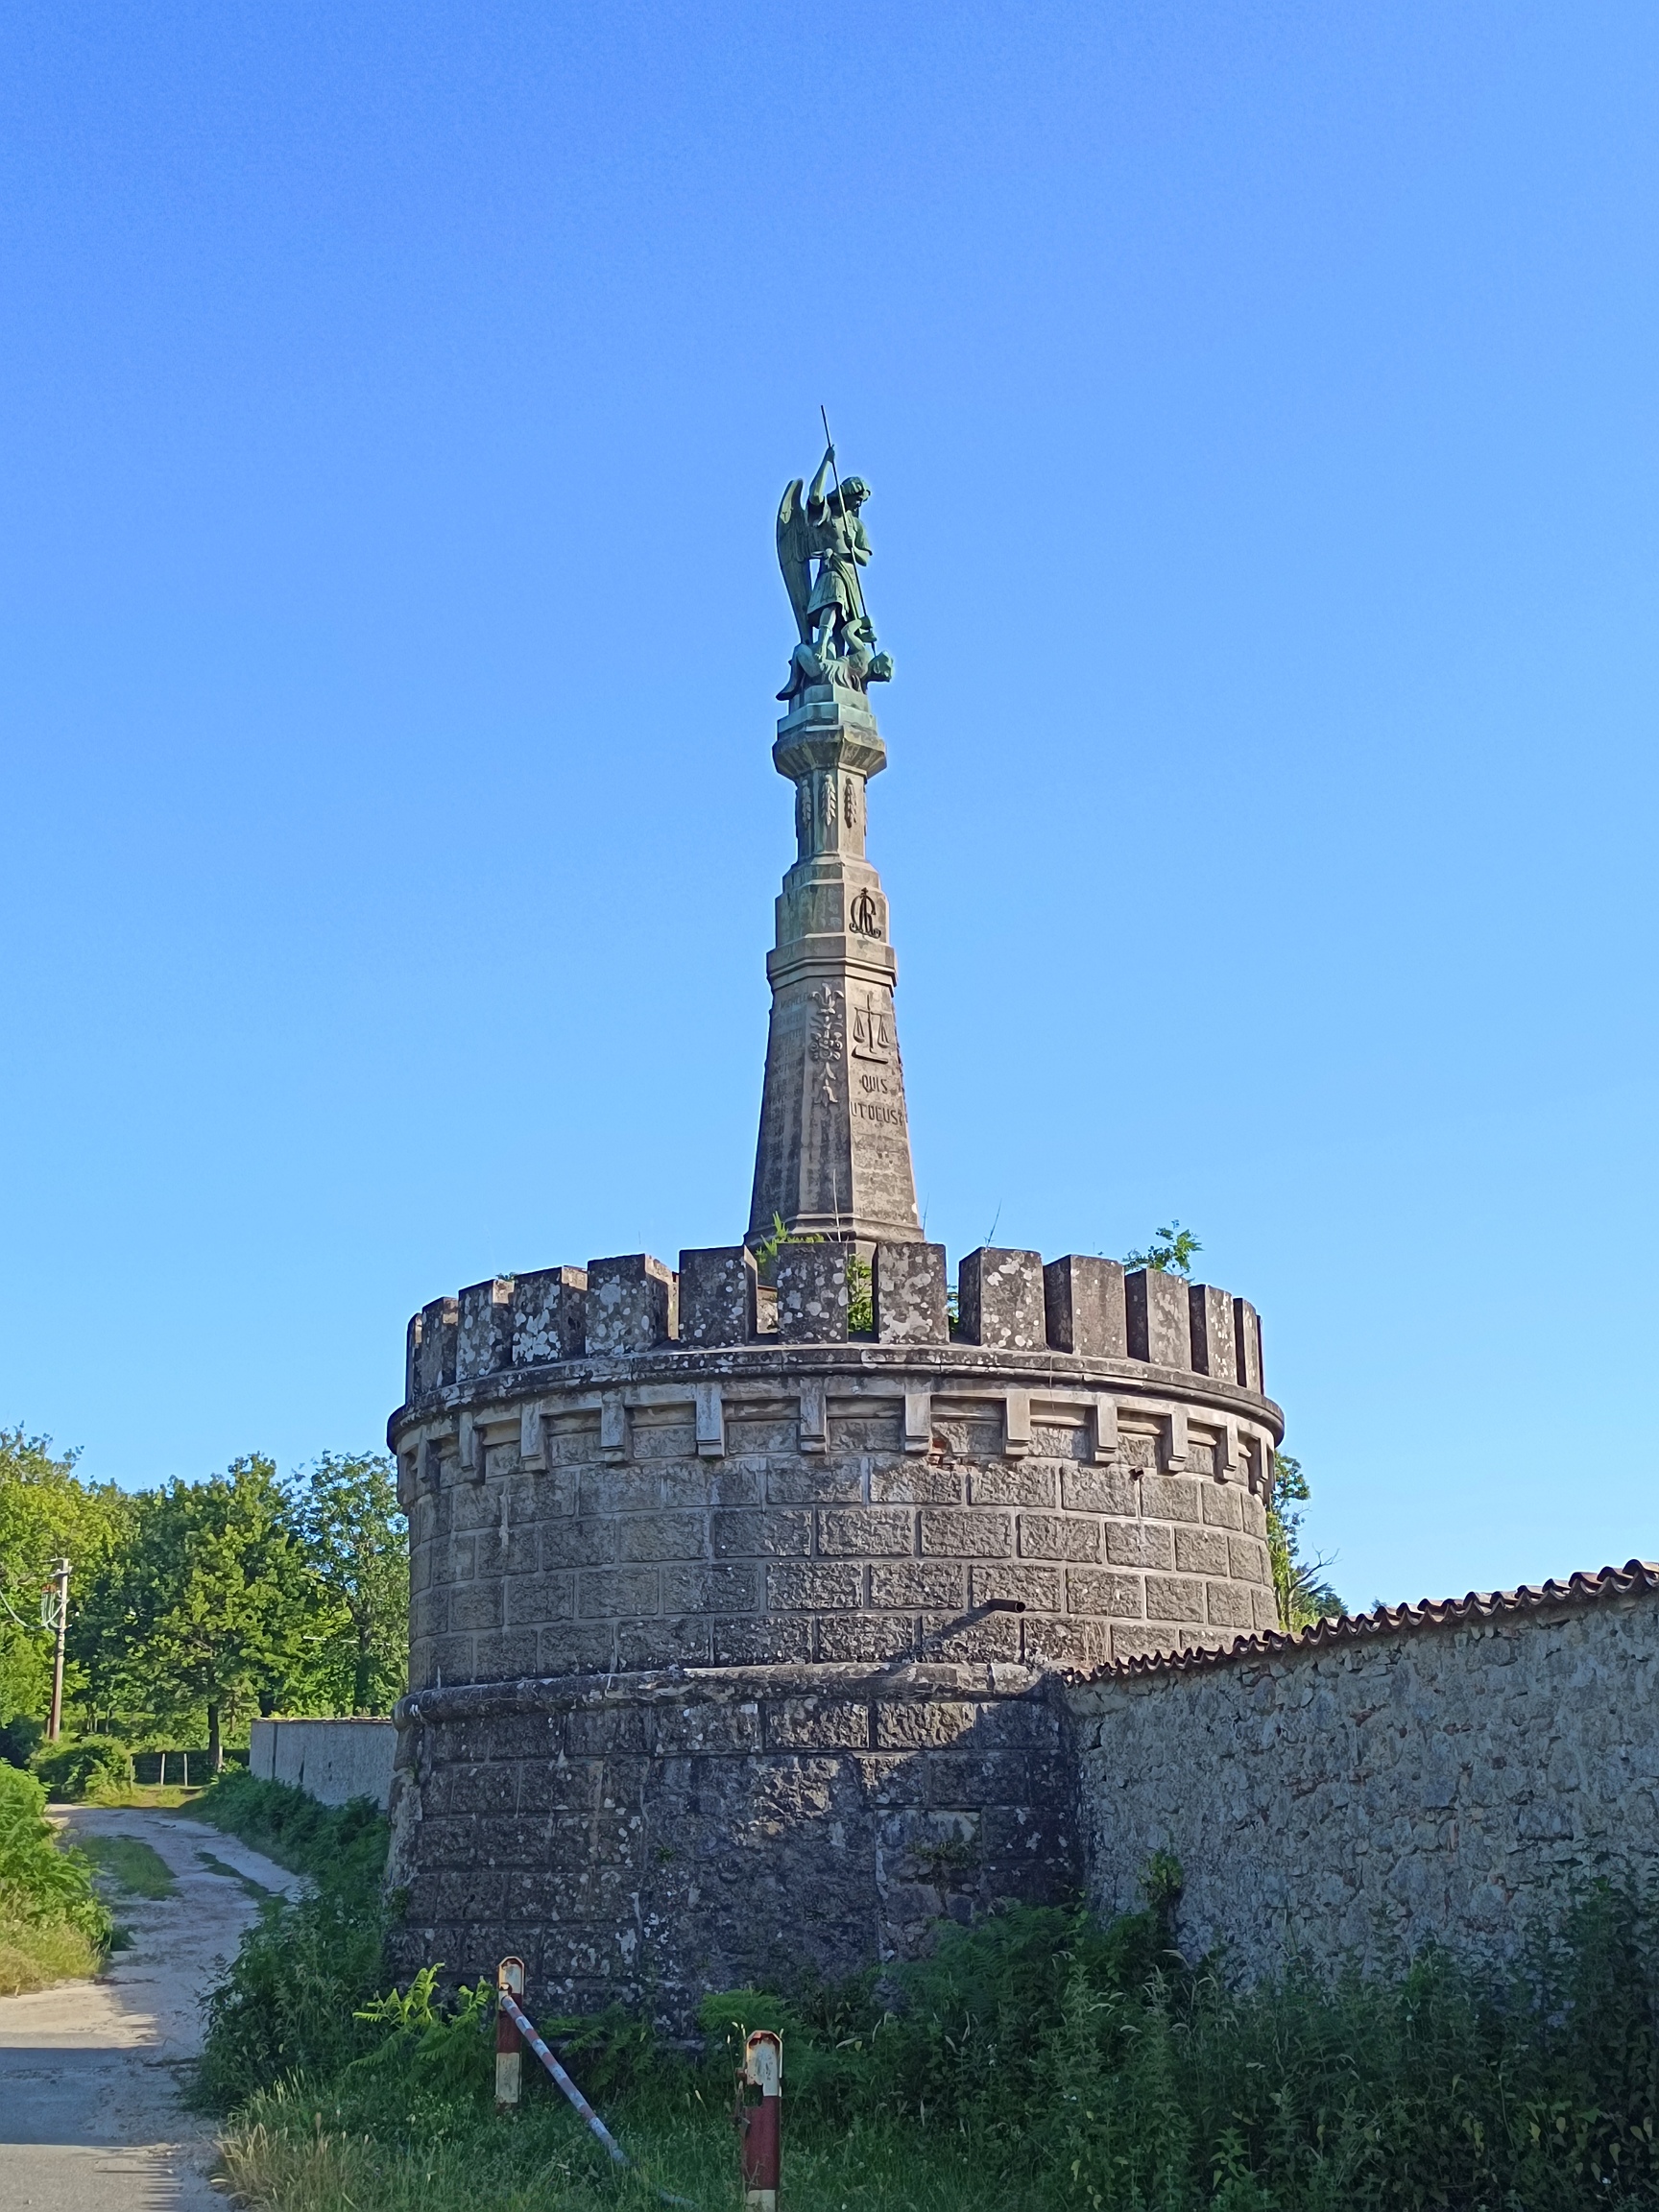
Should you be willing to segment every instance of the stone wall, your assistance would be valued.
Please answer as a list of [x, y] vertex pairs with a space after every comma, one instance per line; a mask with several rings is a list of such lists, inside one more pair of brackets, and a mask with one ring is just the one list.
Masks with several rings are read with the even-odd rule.
[[1066, 1691], [1074, 1737], [1080, 1838], [1092, 1903], [1105, 1914], [1135, 1907], [1137, 1878], [1153, 1850], [1173, 1851], [1187, 1877], [1177, 1928], [1189, 1956], [1222, 1942], [1248, 1975], [1272, 1971], [1291, 1949], [1324, 1965], [1347, 1954], [1378, 1963], [1435, 1938], [1499, 1955], [1513, 1950], [1531, 1912], [1558, 1899], [1571, 1877], [1618, 1862], [1651, 1866], [1659, 1847], [1659, 1571], [1634, 1562], [1623, 1570], [1449, 1605], [1385, 1609], [1292, 1639], [1256, 1638], [1226, 1652], [1126, 1664]]
[[252, 1722], [250, 1771], [257, 1778], [276, 1781], [301, 1790], [326, 1805], [341, 1805], [365, 1797], [384, 1810], [388, 1806], [397, 1731], [390, 1719], [268, 1719]]
[[896, 1669], [786, 1667], [423, 1691], [404, 1703], [389, 1883], [409, 1888], [408, 1915], [393, 1938], [400, 1972], [438, 1959], [451, 1975], [473, 1980], [510, 1952], [524, 1957], [536, 2000], [548, 2008], [595, 2009], [613, 2000], [646, 2008], [672, 2032], [690, 2027], [702, 1993], [808, 1968], [842, 1976], [876, 1960], [915, 1954], [939, 1917], [966, 1918], [1005, 1897], [1055, 1898], [1076, 1881], [1059, 1712], [1036, 1674], [1017, 1667], [935, 1666]]

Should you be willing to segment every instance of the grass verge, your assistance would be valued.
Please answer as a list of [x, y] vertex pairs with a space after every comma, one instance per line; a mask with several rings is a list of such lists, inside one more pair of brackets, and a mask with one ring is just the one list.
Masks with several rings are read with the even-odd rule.
[[381, 1963], [384, 1910], [380, 1889], [389, 1836], [385, 1819], [367, 1802], [331, 1809], [284, 1785], [257, 1780], [243, 1772], [228, 1775], [195, 1801], [189, 1812], [236, 1836], [290, 1870], [311, 1876], [315, 1890], [298, 1901], [266, 1895], [225, 1980], [208, 1997], [204, 2047], [193, 2095], [202, 2108], [225, 2113], [282, 2079], [303, 2076], [325, 2080], [374, 2045], [385, 2032], [354, 2017], [384, 1985]]
[[272, 1898], [275, 1893], [270, 1887], [239, 1870], [210, 1852], [198, 1849], [196, 1859], [210, 1871], [236, 1882], [247, 1895], [256, 1903], [263, 1904]]
[[105, 1960], [107, 1946], [93, 1942], [79, 1929], [60, 1921], [38, 1922], [14, 1917], [0, 1908], [0, 1997], [27, 1994], [68, 1980], [88, 1979], [95, 1975]]
[[240, 1839], [289, 1870], [365, 1898], [377, 1894], [390, 1839], [386, 1819], [367, 1799], [342, 1807], [328, 1807], [284, 1784], [256, 1779], [244, 1770], [231, 1770], [195, 1796], [188, 1814]]
[[129, 1835], [83, 1836], [78, 1846], [107, 1882], [125, 1894], [158, 1902], [176, 1893], [177, 1881], [163, 1859], [149, 1843]]
[[11, 1765], [0, 1765], [0, 1995], [19, 1994], [94, 1973], [108, 1952], [112, 1933], [111, 1916], [93, 1891], [91, 1864], [78, 1850], [61, 1848], [43, 1814], [46, 1790], [34, 1776]]
[[1294, 1969], [1251, 1992], [1231, 1987], [1215, 1962], [1183, 1960], [1170, 1938], [1180, 1871], [1165, 1861], [1148, 1869], [1147, 1910], [1103, 1926], [1080, 1911], [1018, 1908], [971, 1929], [944, 1928], [933, 1958], [832, 1987], [732, 1991], [705, 2001], [701, 2060], [660, 2048], [646, 2026], [621, 2013], [541, 2025], [640, 2170], [619, 2178], [538, 2071], [516, 2119], [493, 2113], [489, 1992], [438, 2001], [430, 1969], [406, 1995], [352, 2004], [350, 2041], [332, 1995], [332, 2053], [284, 2066], [248, 2033], [264, 1985], [246, 1984], [238, 2052], [264, 2068], [223, 2139], [227, 2180], [264, 2211], [455, 2212], [480, 2202], [566, 2209], [647, 2201], [662, 2187], [709, 2211], [733, 2201], [737, 2154], [730, 2121], [733, 2059], [747, 2029], [775, 2026], [784, 2035], [787, 2197], [795, 2212], [1521, 2212], [1650, 2207], [1659, 2200], [1659, 1892], [1650, 1885], [1596, 1883], [1503, 1974], [1431, 1952], [1392, 1975], [1319, 1977]]

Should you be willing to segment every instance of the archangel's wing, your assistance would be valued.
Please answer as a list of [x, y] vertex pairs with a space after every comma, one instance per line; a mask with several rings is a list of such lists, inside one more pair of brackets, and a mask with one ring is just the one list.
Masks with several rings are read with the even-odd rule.
[[791, 481], [782, 494], [777, 520], [777, 546], [781, 569], [797, 623], [800, 638], [805, 642], [811, 642], [811, 626], [807, 612], [811, 584], [809, 564], [814, 548], [814, 535], [805, 511], [804, 479]]

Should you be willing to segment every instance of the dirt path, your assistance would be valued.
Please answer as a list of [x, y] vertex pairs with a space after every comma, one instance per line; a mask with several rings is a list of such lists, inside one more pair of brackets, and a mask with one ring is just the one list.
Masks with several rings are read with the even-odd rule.
[[133, 1946], [115, 1954], [105, 1977], [0, 2001], [0, 2208], [7, 2212], [192, 2212], [225, 2205], [207, 2184], [213, 2142], [206, 2125], [179, 2104], [179, 2080], [201, 2046], [200, 2000], [232, 1956], [257, 1904], [239, 1879], [203, 1864], [204, 1852], [268, 1889], [298, 1893], [298, 1878], [205, 1824], [161, 1812], [71, 1808], [63, 1816], [71, 1834], [132, 1835], [151, 1844], [177, 1877], [177, 1891], [164, 1901], [113, 1897], [118, 1918], [133, 1933]]

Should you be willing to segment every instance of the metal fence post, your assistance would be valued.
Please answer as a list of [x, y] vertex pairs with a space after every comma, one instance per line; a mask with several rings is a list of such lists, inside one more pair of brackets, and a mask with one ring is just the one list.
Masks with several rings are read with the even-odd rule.
[[[521, 2096], [522, 2035], [507, 2008], [498, 2006], [496, 2027], [495, 2080], [494, 2097], [497, 2112], [517, 2108]], [[511, 1955], [500, 1961], [497, 1971], [497, 1989], [517, 2001], [523, 1997], [525, 1986], [525, 1967], [522, 1959]]]
[[[760, 2030], [751, 2032], [746, 2039], [744, 2065], [739, 2077], [742, 2177], [745, 2206], [759, 2212], [777, 2212], [781, 2180], [781, 2097], [782, 2067], [781, 2037], [775, 2032]], [[749, 2101], [748, 2090], [758, 2090], [758, 2101]]]

